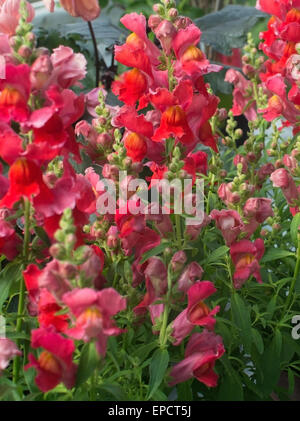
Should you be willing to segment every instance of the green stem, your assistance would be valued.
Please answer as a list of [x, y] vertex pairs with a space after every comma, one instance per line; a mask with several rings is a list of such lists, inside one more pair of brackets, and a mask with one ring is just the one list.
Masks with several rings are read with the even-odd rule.
[[179, 249], [181, 249], [182, 241], [182, 235], [181, 222], [180, 215], [175, 215], [176, 231], [176, 233], [177, 241]]
[[[25, 270], [28, 262], [29, 251], [30, 231], [30, 201], [27, 199], [25, 199], [24, 204], [24, 217], [25, 221], [24, 226], [24, 231], [23, 254], [23, 266]], [[20, 333], [22, 329], [22, 317], [24, 312], [25, 302], [25, 285], [23, 277], [21, 277], [19, 289], [20, 289], [19, 295], [18, 310], [18, 315], [16, 327], [16, 332]], [[21, 361], [20, 357], [15, 357], [13, 365], [13, 382], [16, 384], [19, 378], [20, 365]], [[20, 345], [20, 339], [17, 339], [16, 343], [19, 349]]]
[[298, 233], [298, 239], [297, 258], [296, 265], [295, 267], [293, 279], [290, 288], [289, 293], [287, 298], [285, 308], [284, 306], [284, 311], [286, 311], [286, 310], [290, 304], [292, 299], [295, 287], [296, 282], [299, 274], [300, 268], [300, 233]]
[[161, 349], [164, 349], [166, 345], [167, 341], [167, 334], [168, 318], [170, 310], [170, 302], [172, 283], [172, 279], [170, 271], [170, 266], [169, 264], [168, 273], [168, 289], [166, 297], [165, 307], [164, 308], [163, 319], [161, 328], [159, 336], [159, 341]]

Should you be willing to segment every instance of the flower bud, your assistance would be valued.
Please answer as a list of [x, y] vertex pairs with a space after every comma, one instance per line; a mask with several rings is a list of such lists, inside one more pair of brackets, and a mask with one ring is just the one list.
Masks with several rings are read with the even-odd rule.
[[112, 137], [106, 133], [101, 133], [103, 134], [98, 135], [96, 142], [104, 148], [107, 148], [111, 146], [113, 141]]
[[59, 244], [55, 243], [57, 244], [54, 244], [50, 247], [49, 252], [52, 257], [58, 260], [62, 258], [64, 258], [65, 254], [65, 250], [63, 246]]
[[27, 46], [26, 45], [22, 45], [18, 50], [18, 54], [23, 58], [25, 59], [29, 58], [32, 54], [32, 50]]
[[159, 26], [163, 19], [160, 16], [156, 15], [150, 15], [149, 19], [148, 20], [148, 24], [152, 31], [156, 31], [154, 30]]
[[167, 20], [163, 20], [156, 29], [155, 32], [156, 37], [158, 38], [164, 51], [168, 56], [171, 52], [172, 48], [172, 42], [177, 33], [177, 31], [175, 27], [171, 22]]
[[179, 251], [175, 253], [172, 258], [171, 263], [172, 270], [175, 272], [182, 270], [187, 260], [187, 257], [184, 251]]
[[178, 10], [175, 8], [171, 8], [169, 11], [169, 17], [173, 19], [177, 18], [178, 14]]
[[37, 90], [40, 90], [44, 88], [49, 80], [50, 79], [53, 68], [50, 58], [48, 55], [41, 55], [36, 59], [31, 67], [30, 80], [33, 88]]
[[77, 271], [77, 267], [75, 265], [68, 263], [67, 263], [62, 266], [62, 274], [65, 278], [69, 280], [74, 278], [76, 275]]

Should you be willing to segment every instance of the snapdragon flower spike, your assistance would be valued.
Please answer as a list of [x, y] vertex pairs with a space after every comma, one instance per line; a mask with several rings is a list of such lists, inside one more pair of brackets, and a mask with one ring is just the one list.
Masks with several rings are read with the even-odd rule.
[[[264, 118], [270, 121], [282, 114], [290, 125], [295, 125], [298, 120], [300, 115], [299, 108], [299, 101], [298, 86], [291, 78], [291, 72], [293, 72], [293, 64], [292, 57], [297, 53], [296, 48], [296, 44], [300, 38], [300, 4], [298, 0], [286, 0], [282, 1], [274, 0], [258, 0], [257, 5], [259, 9], [273, 14], [269, 22], [268, 30], [260, 35], [263, 40], [261, 48], [269, 58], [266, 62], [266, 71], [260, 74], [261, 79], [265, 84], [266, 88], [272, 93], [271, 97], [269, 98], [268, 107], [264, 112]], [[294, 134], [298, 131], [294, 126]]]
[[65, 332], [72, 338], [82, 340], [89, 343], [92, 339], [96, 339], [96, 346], [100, 355], [105, 356], [106, 352], [106, 344], [109, 336], [115, 336], [121, 334], [124, 330], [118, 328], [112, 318], [115, 315], [126, 308], [126, 299], [122, 297], [119, 293], [112, 288], [108, 288], [98, 291], [88, 288], [75, 289], [65, 294], [62, 299], [65, 304], [69, 307], [73, 315], [76, 317], [75, 326], [70, 328]]
[[37, 385], [42, 392], [46, 392], [52, 389], [62, 382], [69, 389], [74, 386], [77, 367], [73, 362], [73, 355], [75, 348], [73, 341], [71, 339], [67, 339], [60, 334], [56, 332], [54, 328], [50, 327], [49, 328], [41, 327], [40, 328], [32, 331], [31, 338], [31, 344], [32, 348], [43, 348], [43, 350], [37, 359], [33, 354], [29, 354], [29, 363], [23, 368], [26, 370], [31, 367], [34, 367], [37, 371], [37, 375], [35, 379]]
[[265, 248], [263, 240], [259, 238], [252, 242], [245, 239], [238, 242], [233, 243], [230, 248], [230, 254], [233, 262], [235, 266], [235, 270], [233, 279], [234, 281], [234, 286], [236, 289], [240, 289], [244, 283], [248, 280], [251, 275], [256, 278], [257, 282], [262, 283], [260, 272], [260, 267], [259, 262], [263, 256]]
[[[134, 31], [127, 39], [126, 43], [120, 47], [116, 46], [115, 55], [116, 60], [134, 69], [124, 74], [120, 81], [116, 81], [113, 90], [126, 104], [133, 104], [139, 99], [138, 111], [151, 104], [154, 108], [151, 121], [155, 113], [155, 120], [154, 127], [155, 131], [151, 138], [155, 142], [161, 142], [172, 137], [186, 146], [186, 153], [191, 152], [199, 141], [205, 145], [211, 147], [217, 152], [216, 140], [208, 120], [213, 116], [217, 108], [218, 100], [215, 96], [208, 93], [202, 77], [203, 74], [220, 70], [220, 66], [211, 66], [197, 46], [200, 40], [201, 32], [195, 25], [187, 21], [184, 27], [179, 29], [169, 21], [162, 20], [154, 29], [159, 35], [163, 48], [172, 49], [175, 54], [176, 60], [171, 60], [170, 66], [174, 69], [174, 87], [166, 83], [167, 70], [157, 70], [162, 64], [160, 60], [161, 52], [148, 38], [145, 32], [145, 18], [133, 13], [123, 17], [121, 20], [128, 29]], [[148, 150], [152, 149], [147, 141]], [[124, 83], [129, 76], [129, 83]]]
[[210, 331], [205, 330], [201, 333], [196, 333], [191, 336], [185, 351], [185, 355], [183, 360], [174, 366], [171, 370], [170, 375], [172, 379], [169, 383], [169, 386], [173, 386], [176, 384], [184, 382], [194, 377], [199, 381], [210, 387], [216, 387], [218, 382], [218, 376], [214, 371], [215, 361], [220, 358], [221, 358], [225, 351], [221, 337]]

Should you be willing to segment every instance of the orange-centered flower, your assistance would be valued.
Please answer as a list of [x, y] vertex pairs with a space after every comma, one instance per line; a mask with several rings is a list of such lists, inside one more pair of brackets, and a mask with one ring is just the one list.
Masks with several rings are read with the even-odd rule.
[[56, 375], [60, 375], [62, 368], [59, 362], [55, 356], [51, 353], [47, 351], [43, 351], [40, 355], [38, 361], [41, 368], [43, 370], [52, 374]]
[[145, 156], [147, 152], [147, 145], [146, 141], [144, 137], [134, 132], [132, 132], [126, 136], [124, 144], [127, 152], [127, 156], [129, 156], [135, 162], [141, 162]]
[[249, 265], [255, 260], [255, 256], [251, 254], [247, 253], [248, 254], [243, 255], [237, 263], [236, 266], [237, 269], [244, 266]]
[[269, 99], [268, 103], [269, 107], [277, 113], [280, 114], [282, 113], [283, 107], [281, 100], [278, 95], [274, 95]]
[[172, 125], [170, 126], [175, 126], [179, 127], [186, 123], [186, 115], [184, 111], [179, 105], [175, 105], [168, 108], [165, 112], [163, 116], [167, 124]]
[[22, 106], [26, 105], [26, 100], [20, 91], [15, 88], [8, 85], [2, 91], [0, 95], [0, 105], [5, 106]]
[[127, 44], [135, 48], [140, 49], [144, 49], [145, 44], [143, 40], [135, 33], [133, 32], [128, 36], [126, 40], [126, 44]]
[[208, 306], [202, 301], [200, 301], [189, 310], [189, 321], [192, 323], [202, 318], [207, 316], [210, 312], [210, 310]]
[[101, 319], [102, 321], [102, 315], [98, 308], [96, 307], [89, 307], [78, 317], [77, 321], [81, 323], [88, 323], [94, 325], [94, 324], [98, 324]]
[[289, 23], [296, 22], [300, 23], [300, 10], [293, 8], [287, 13], [286, 18], [286, 23]]
[[199, 61], [203, 60], [204, 56], [203, 52], [200, 49], [193, 45], [191, 45], [186, 49], [181, 58], [181, 60], [183, 63], [191, 61]]

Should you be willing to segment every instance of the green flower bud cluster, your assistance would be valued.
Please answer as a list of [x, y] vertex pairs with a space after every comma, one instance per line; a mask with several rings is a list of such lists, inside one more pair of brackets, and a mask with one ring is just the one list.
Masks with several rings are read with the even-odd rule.
[[36, 45], [36, 38], [32, 31], [33, 25], [27, 21], [28, 19], [28, 13], [27, 6], [25, 1], [21, 1], [20, 6], [20, 18], [19, 23], [16, 29], [16, 34], [11, 40], [11, 45], [14, 52], [15, 57], [22, 63], [26, 63], [30, 64], [34, 61], [35, 57], [33, 53]]
[[77, 241], [76, 234], [76, 228], [72, 215], [72, 210], [68, 208], [64, 212], [61, 218], [59, 225], [60, 229], [57, 230], [54, 236], [57, 242], [51, 246], [50, 251], [51, 255], [56, 259], [63, 262], [68, 262], [74, 265], [80, 265], [84, 263], [88, 258], [90, 254], [90, 249], [86, 246], [82, 246], [75, 249], [75, 245]]

